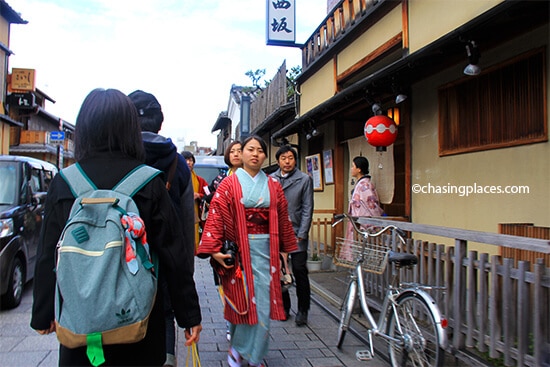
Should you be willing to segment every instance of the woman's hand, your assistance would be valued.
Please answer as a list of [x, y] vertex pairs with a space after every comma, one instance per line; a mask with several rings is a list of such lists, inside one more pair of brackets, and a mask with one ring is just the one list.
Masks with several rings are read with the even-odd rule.
[[234, 267], [234, 265], [228, 265], [223, 261], [226, 259], [232, 258], [230, 254], [225, 254], [221, 252], [218, 252], [216, 253], [211, 254], [212, 258], [214, 259], [225, 268], [229, 269]]

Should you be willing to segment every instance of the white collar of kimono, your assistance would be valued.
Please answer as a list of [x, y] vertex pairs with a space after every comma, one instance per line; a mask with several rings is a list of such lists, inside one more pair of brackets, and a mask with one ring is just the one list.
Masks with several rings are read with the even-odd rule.
[[260, 179], [261, 175], [259, 174], [260, 172], [259, 170], [255, 176], [251, 176], [246, 170], [242, 169], [242, 172], [246, 173], [253, 181], [255, 183]]

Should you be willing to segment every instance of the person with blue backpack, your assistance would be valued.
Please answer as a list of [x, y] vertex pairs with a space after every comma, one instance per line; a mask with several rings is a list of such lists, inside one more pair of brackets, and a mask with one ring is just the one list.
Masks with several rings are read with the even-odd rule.
[[[189, 297], [197, 294], [193, 277], [193, 269], [188, 269], [187, 251], [177, 215], [164, 181], [158, 171], [144, 164], [145, 155], [136, 108], [128, 97], [116, 89], [95, 89], [88, 94], [80, 109], [75, 126], [75, 156], [77, 163], [64, 169], [54, 177], [48, 192], [36, 263], [31, 322], [31, 327], [41, 334], [56, 332], [60, 341], [59, 366], [122, 365], [161, 366], [166, 358], [163, 288], [156, 288], [156, 277], [164, 273], [177, 324], [185, 330], [186, 346], [199, 341], [202, 319], [198, 297]], [[97, 289], [92, 287], [105, 270], [107, 274], [116, 266], [128, 274], [140, 274], [144, 276], [143, 289], [154, 289], [147, 321], [138, 323], [143, 333], [130, 341], [111, 344], [110, 340], [127, 340], [135, 332], [124, 329], [123, 335], [112, 336], [110, 331], [82, 332], [72, 329], [94, 318], [99, 309], [112, 306], [112, 312], [122, 325], [132, 318], [138, 307], [117, 304], [119, 294], [118, 285], [105, 280]], [[100, 234], [92, 223], [77, 222], [79, 215], [91, 208], [90, 214], [106, 201], [105, 213], [112, 213], [114, 206], [120, 213], [118, 218], [123, 227], [122, 237], [116, 240], [108, 241], [103, 251], [89, 250], [77, 246], [95, 245]], [[113, 250], [122, 253], [105, 268], [83, 266], [71, 270], [71, 260], [79, 264], [83, 257], [95, 264], [99, 255]], [[67, 285], [66, 272], [91, 274], [88, 278], [79, 279], [81, 283]], [[88, 296], [80, 304], [85, 313], [81, 315], [69, 307], [81, 292]], [[97, 310], [89, 305], [99, 300]], [[84, 335], [84, 344], [76, 340]], [[75, 227], [69, 232], [69, 223]], [[111, 226], [120, 225], [113, 220]]]

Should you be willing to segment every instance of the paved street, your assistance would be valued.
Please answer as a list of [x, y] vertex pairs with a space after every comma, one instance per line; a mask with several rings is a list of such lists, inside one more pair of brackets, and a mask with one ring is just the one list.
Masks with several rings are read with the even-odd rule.
[[[266, 361], [268, 367], [291, 366], [295, 367], [376, 366], [388, 366], [380, 357], [366, 362], [355, 359], [356, 350], [365, 349], [363, 342], [355, 337], [352, 333], [348, 333], [342, 351], [336, 348], [336, 338], [337, 322], [326, 310], [323, 299], [316, 295], [317, 302], [313, 302], [309, 315], [308, 327], [297, 327], [292, 319], [285, 322], [272, 321], [270, 349]], [[31, 284], [26, 289], [22, 304], [14, 310], [0, 311], [0, 366], [5, 367], [19, 366], [24, 367], [48, 367], [57, 365], [57, 340], [54, 334], [47, 336], [40, 336], [29, 327], [30, 313], [32, 301]], [[203, 321], [203, 330], [199, 347], [202, 367], [215, 367], [228, 366], [226, 361], [228, 346], [225, 333], [225, 322], [222, 315], [221, 303], [216, 289], [213, 283], [211, 269], [207, 260], [196, 260], [195, 278], [202, 307]], [[178, 337], [181, 346], [178, 351], [178, 366], [184, 367], [187, 350], [183, 345], [183, 331], [179, 330]], [[296, 300], [293, 287], [291, 293], [293, 305], [292, 315], [296, 312]]]

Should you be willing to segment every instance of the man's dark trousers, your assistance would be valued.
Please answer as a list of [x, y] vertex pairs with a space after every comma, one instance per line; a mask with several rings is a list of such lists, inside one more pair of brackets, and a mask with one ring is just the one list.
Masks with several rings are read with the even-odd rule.
[[[295, 252], [290, 254], [290, 262], [296, 285], [296, 293], [298, 300], [298, 311], [306, 312], [309, 311], [310, 306], [311, 292], [308, 275], [307, 262], [307, 250], [302, 252]], [[288, 291], [283, 291], [283, 303], [285, 310], [290, 310], [291, 304], [290, 296]]]

